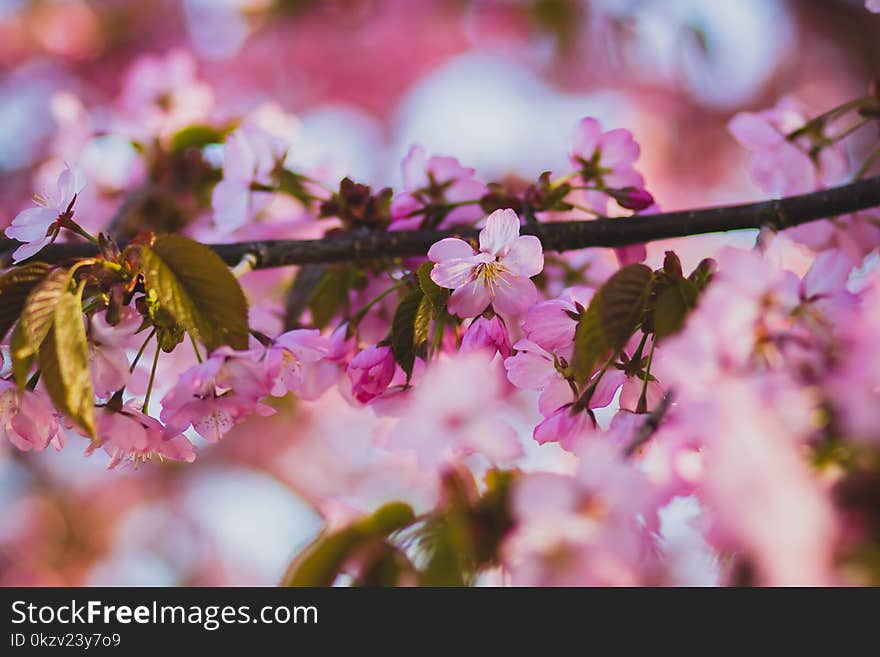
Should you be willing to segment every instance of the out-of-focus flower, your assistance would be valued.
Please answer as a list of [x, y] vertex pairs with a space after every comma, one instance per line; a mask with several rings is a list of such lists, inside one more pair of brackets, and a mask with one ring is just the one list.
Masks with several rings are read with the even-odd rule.
[[229, 135], [224, 146], [223, 179], [213, 188], [212, 203], [215, 224], [224, 232], [231, 232], [245, 225], [264, 207], [271, 197], [272, 174], [282, 163], [291, 144], [255, 125], [246, 125]]
[[154, 458], [190, 462], [195, 461], [195, 452], [192, 445], [186, 437], [176, 432], [167, 432], [159, 421], [145, 414], [138, 409], [135, 401], [131, 400], [117, 410], [106, 408], [97, 414], [96, 420], [98, 440], [90, 445], [88, 453], [100, 446], [112, 457], [107, 467], [111, 469], [124, 462], [131, 462], [136, 467], [138, 463]]
[[0, 378], [0, 431], [11, 444], [23, 451], [42, 450], [53, 442], [58, 450], [63, 446], [64, 435], [56, 419], [51, 403], [38, 392], [18, 390], [16, 383]]
[[561, 447], [568, 451], [575, 451], [589, 435], [594, 434], [597, 428], [594, 418], [587, 411], [578, 409], [570, 403], [552, 412], [534, 428], [534, 439], [539, 444], [558, 442]]
[[396, 372], [396, 364], [391, 349], [387, 346], [373, 345], [363, 350], [352, 359], [348, 366], [347, 373], [353, 387], [352, 391], [356, 399], [363, 403], [367, 403], [384, 392], [390, 384]]
[[120, 101], [121, 107], [131, 122], [131, 128], [139, 138], [148, 138], [156, 136], [165, 137], [187, 126], [204, 119], [213, 106], [213, 93], [209, 86], [199, 81], [196, 76], [195, 62], [191, 55], [183, 51], [175, 50], [164, 56], [145, 55], [137, 60], [127, 72]]
[[630, 199], [635, 203], [646, 198], [643, 177], [632, 167], [640, 155], [640, 149], [631, 132], [624, 129], [616, 129], [604, 132], [596, 119], [587, 116], [578, 123], [570, 156], [572, 163], [580, 173], [584, 183], [596, 181], [605, 188], [620, 190], [621, 198]]
[[[472, 454], [479, 454], [496, 464], [510, 461], [522, 455], [522, 448], [512, 428], [499, 418], [497, 411], [501, 409], [502, 378], [494, 368], [487, 375], [485, 359], [472, 353], [438, 361], [428, 369], [419, 383], [412, 391], [398, 423], [389, 435], [388, 448], [414, 450], [421, 464], [434, 468]], [[463, 381], [472, 381], [480, 378], [481, 385], [474, 387], [461, 385]]]
[[466, 203], [479, 200], [486, 192], [486, 186], [474, 178], [475, 170], [461, 165], [456, 158], [435, 156], [429, 158], [423, 146], [413, 145], [401, 164], [404, 193], [398, 194], [392, 201], [390, 210], [392, 218], [391, 230], [413, 229], [423, 225], [431, 227], [446, 228], [453, 225], [471, 222], [479, 219], [482, 213], [478, 203]]
[[703, 409], [688, 407], [687, 401], [682, 402], [682, 415], [702, 437], [705, 445], [705, 470], [701, 493], [712, 522], [711, 537], [719, 546], [742, 554], [755, 569], [760, 585], [825, 585], [833, 583], [831, 572], [836, 530], [833, 509], [825, 491], [809, 470], [802, 453], [802, 440], [810, 428], [811, 403], [783, 377], [729, 378], [713, 387], [713, 397]]
[[828, 250], [818, 254], [801, 283], [799, 293], [803, 305], [807, 305], [827, 321], [834, 321], [843, 309], [853, 307], [858, 301], [858, 297], [847, 290], [846, 285], [853, 266], [853, 260], [845, 253], [838, 250]]
[[760, 112], [742, 112], [733, 117], [728, 126], [735, 139], [752, 153], [750, 164], [753, 178], [766, 193], [781, 196], [813, 191], [818, 187], [836, 184], [845, 176], [849, 168], [845, 152], [840, 143], [822, 148], [816, 162], [811, 158], [809, 138], [805, 136], [793, 141], [787, 136], [807, 124], [806, 114], [799, 102], [790, 97], [785, 97], [773, 108]]
[[511, 345], [509, 336], [506, 327], [498, 315], [489, 318], [482, 316], [475, 319], [468, 327], [462, 339], [461, 346], [461, 351], [466, 352], [478, 350], [487, 351], [492, 355], [499, 353], [503, 359], [511, 355]]
[[86, 185], [80, 173], [66, 165], [53, 190], [44, 195], [33, 197], [38, 207], [27, 209], [19, 213], [5, 230], [6, 236], [24, 243], [13, 252], [13, 260], [17, 262], [33, 256], [52, 240], [57, 233], [58, 221], [62, 218], [72, 218], [73, 208], [77, 196]]
[[826, 394], [830, 397], [848, 437], [865, 442], [880, 444], [880, 371], [880, 350], [877, 345], [877, 337], [880, 333], [880, 278], [875, 274], [872, 286], [862, 294], [861, 304], [842, 311], [836, 324], [839, 328], [838, 364], [823, 381]]
[[491, 304], [495, 311], [504, 316], [515, 317], [526, 311], [537, 299], [537, 290], [530, 278], [543, 270], [543, 253], [541, 244], [536, 236], [519, 236], [519, 218], [512, 209], [496, 210], [488, 217], [486, 226], [479, 234], [480, 250], [476, 254], [467, 242], [456, 238], [446, 238], [434, 244], [428, 252], [429, 259], [436, 263], [431, 272], [431, 278], [439, 286], [455, 290], [448, 301], [449, 311], [463, 317], [473, 317], [479, 315]]
[[274, 414], [275, 410], [259, 401], [270, 393], [271, 388], [263, 368], [253, 353], [221, 348], [212, 353], [206, 360], [183, 373], [177, 383], [161, 400], [162, 410], [160, 416], [168, 432], [173, 434], [181, 432], [191, 425], [197, 433], [207, 440], [216, 442], [237, 423], [254, 413], [265, 416]]
[[880, 13], [880, 0], [866, 0], [865, 4], [866, 10], [876, 13]]
[[624, 461], [615, 448], [605, 442], [595, 441], [584, 446], [580, 453], [580, 466], [576, 477], [541, 472], [525, 475], [516, 486], [513, 499], [514, 531], [506, 538], [502, 548], [503, 564], [510, 570], [514, 585], [551, 586], [567, 586], [637, 585], [641, 580], [652, 547], [650, 528], [656, 524], [657, 501], [648, 480], [633, 463]]
[[272, 384], [271, 395], [282, 396], [290, 391], [298, 395], [303, 392], [308, 368], [321, 361], [330, 353], [331, 347], [330, 341], [317, 330], [297, 329], [282, 334], [275, 339], [267, 351], [265, 363], [269, 380]]

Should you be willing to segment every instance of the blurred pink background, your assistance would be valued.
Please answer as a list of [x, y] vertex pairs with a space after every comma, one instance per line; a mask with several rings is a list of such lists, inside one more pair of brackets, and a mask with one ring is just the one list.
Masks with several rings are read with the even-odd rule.
[[[575, 120], [591, 114], [606, 126], [630, 128], [642, 146], [641, 169], [661, 207], [672, 209], [761, 198], [745, 167], [746, 154], [726, 132], [726, 123], [737, 110], [766, 108], [790, 93], [817, 112], [865, 92], [865, 80], [880, 78], [880, 17], [865, 12], [862, 0], [741, 0], [732, 3], [703, 0], [531, 0], [374, 0], [156, 0], [50, 1], [0, 0], [0, 224], [6, 225], [25, 204], [49, 152], [64, 152], [64, 139], [77, 140], [77, 98], [99, 128], [117, 102], [126, 72], [139, 57], [182, 49], [196, 57], [198, 77], [214, 89], [214, 119], [230, 119], [270, 101], [298, 117], [294, 163], [377, 185], [399, 184], [399, 161], [412, 142], [422, 143], [432, 153], [453, 155], [488, 179], [517, 174], [530, 177], [563, 165]], [[77, 442], [60, 452], [24, 454], [0, 444], [0, 585], [271, 585], [278, 581], [289, 559], [321, 529], [322, 519], [309, 502], [334, 495], [343, 504], [371, 504], [411, 493], [405, 467], [376, 461], [368, 448], [374, 426], [333, 392], [308, 409], [286, 408], [286, 424], [257, 418], [236, 428], [218, 446], [203, 447], [195, 465], [147, 465], [136, 470], [106, 472], [104, 459], [82, 457]], [[682, 240], [675, 245], [687, 269], [725, 243], [755, 239], [749, 233]], [[134, 157], [127, 146], [102, 150], [93, 167], [107, 188]], [[649, 245], [649, 263], [663, 257], [664, 243]], [[545, 450], [534, 455], [535, 462], [560, 456]], [[864, 145], [855, 138], [846, 144], [857, 155]]]

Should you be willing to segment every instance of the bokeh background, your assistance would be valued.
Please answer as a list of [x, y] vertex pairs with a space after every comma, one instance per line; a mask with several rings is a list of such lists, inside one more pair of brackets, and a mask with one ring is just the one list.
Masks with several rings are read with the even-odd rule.
[[[195, 57], [198, 77], [214, 90], [213, 118], [224, 121], [271, 102], [298, 118], [292, 161], [303, 168], [382, 186], [400, 182], [399, 159], [417, 141], [434, 154], [451, 154], [489, 180], [512, 174], [530, 177], [564, 165], [575, 120], [591, 114], [610, 127], [631, 129], [643, 148], [640, 166], [656, 199], [664, 210], [761, 198], [748, 176], [745, 153], [726, 132], [726, 124], [737, 110], [765, 108], [791, 94], [818, 112], [865, 93], [867, 82], [880, 76], [880, 17], [866, 13], [862, 0], [595, 0], [327, 0], [0, 0], [0, 226], [5, 226], [26, 203], [50, 155], [77, 149], [105, 189], [124, 188], [123, 173], [138, 156], [125, 141], [88, 133], [77, 108], [112, 108], [118, 103], [126, 72], [139, 58], [180, 49]], [[289, 559], [320, 530], [323, 520], [315, 508], [332, 517], [336, 505], [370, 504], [418, 490], [403, 464], [382, 461], [370, 448], [375, 421], [332, 394], [307, 409], [285, 408], [283, 422], [257, 418], [236, 428], [219, 445], [201, 449], [196, 464], [107, 471], [105, 458], [82, 458], [79, 441], [60, 452], [25, 454], [0, 444], [0, 585], [228, 585], [277, 583]], [[678, 240], [677, 251], [693, 262], [732, 241], [749, 243], [754, 233]], [[533, 465], [550, 464], [560, 455], [550, 446], [531, 455]], [[663, 243], [649, 246], [650, 260], [663, 253]], [[712, 583], [708, 568], [694, 583]], [[846, 145], [857, 153], [863, 146], [856, 138]], [[89, 118], [100, 124], [101, 109]]]

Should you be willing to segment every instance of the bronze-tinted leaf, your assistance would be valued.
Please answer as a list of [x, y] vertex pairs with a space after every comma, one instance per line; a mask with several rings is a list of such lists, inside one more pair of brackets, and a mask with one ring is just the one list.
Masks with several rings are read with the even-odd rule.
[[52, 326], [58, 302], [62, 295], [69, 294], [70, 270], [61, 268], [53, 270], [38, 284], [30, 291], [25, 300], [20, 319], [13, 332], [11, 340], [11, 352], [13, 363], [13, 372], [19, 386], [24, 386], [33, 361]]
[[46, 278], [50, 270], [49, 265], [41, 262], [33, 262], [11, 269], [0, 277], [0, 339], [4, 338], [21, 314], [26, 298], [33, 289]]
[[161, 235], [156, 238], [151, 246], [141, 245], [134, 247], [140, 249], [145, 283], [148, 292], [153, 292], [159, 303], [179, 324], [192, 333], [210, 350], [226, 344], [236, 349], [247, 349], [249, 334], [247, 302], [239, 283], [221, 258], [206, 246], [179, 235]]
[[57, 298], [51, 327], [39, 350], [39, 362], [41, 370], [41, 379], [56, 407], [94, 438], [95, 437], [94, 398], [91, 374], [88, 361], [88, 347], [79, 295], [66, 291]]

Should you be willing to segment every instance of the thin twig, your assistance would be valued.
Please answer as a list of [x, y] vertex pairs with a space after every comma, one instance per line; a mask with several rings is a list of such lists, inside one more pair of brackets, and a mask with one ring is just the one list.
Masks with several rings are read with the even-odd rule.
[[657, 431], [665, 416], [672, 402], [673, 395], [672, 391], [668, 391], [664, 396], [654, 410], [650, 412], [644, 422], [639, 429], [633, 441], [624, 451], [624, 455], [628, 458], [635, 454], [644, 444], [648, 442]]

